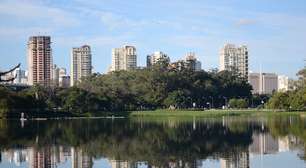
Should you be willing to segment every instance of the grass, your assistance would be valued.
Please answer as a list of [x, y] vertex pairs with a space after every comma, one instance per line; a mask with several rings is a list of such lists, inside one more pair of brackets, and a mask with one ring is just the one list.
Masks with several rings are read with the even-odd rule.
[[132, 117], [213, 117], [232, 116], [261, 116], [282, 115], [301, 115], [306, 117], [306, 112], [291, 112], [279, 111], [263, 110], [249, 109], [245, 109], [243, 110], [207, 110], [203, 111], [195, 110], [165, 110], [145, 111], [135, 111], [131, 112], [129, 116]]

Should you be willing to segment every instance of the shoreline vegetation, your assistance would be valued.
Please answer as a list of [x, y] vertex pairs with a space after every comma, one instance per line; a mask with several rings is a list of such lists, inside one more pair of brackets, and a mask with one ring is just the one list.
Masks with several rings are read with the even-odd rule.
[[271, 110], [243, 109], [229, 109], [225, 110], [214, 109], [210, 110], [201, 111], [197, 110], [165, 110], [145, 111], [135, 111], [131, 112], [130, 116], [133, 117], [211, 117], [242, 116], [260, 116], [279, 115], [305, 115], [306, 117], [306, 112], [304, 111], [290, 111], [292, 112], [281, 110]]
[[[59, 115], [54, 112], [53, 111], [54, 115], [44, 116], [38, 116], [27, 119], [32, 120], [60, 120], [83, 119], [118, 119], [149, 118], [157, 118], [155, 119], [164, 118], [209, 118], [232, 117], [258, 117], [277, 116], [294, 115], [298, 115], [302, 117], [306, 117], [306, 111], [294, 111], [274, 110], [270, 110], [260, 109], [262, 110], [254, 109], [227, 109], [223, 110], [217, 109], [206, 110], [190, 109], [173, 110], [165, 109], [156, 109], [158, 110], [144, 111], [135, 111], [113, 112], [104, 112], [86, 113], [82, 115], [68, 114], [70, 115]], [[0, 118], [0, 119], [10, 119], [15, 120], [20, 118]]]
[[[201, 116], [244, 115], [251, 115], [262, 114], [260, 111], [266, 112], [263, 114], [277, 114], [270, 111], [278, 111], [284, 114], [302, 114], [306, 109], [306, 69], [301, 70], [298, 74], [299, 79], [292, 90], [284, 92], [275, 92], [271, 95], [256, 95], [252, 94], [252, 86], [248, 83], [246, 78], [242, 77], [237, 72], [211, 70], [210, 72], [202, 71], [195, 71], [188, 68], [168, 69], [168, 62], [160, 62], [151, 68], [126, 71], [117, 71], [106, 74], [94, 74], [82, 80], [74, 86], [69, 88], [62, 88], [50, 85], [50, 86], [35, 85], [23, 90], [14, 90], [8, 87], [0, 85], [0, 118], [60, 118], [79, 117], [122, 116], [126, 117], [141, 116]], [[296, 112], [285, 112], [287, 111], [298, 111]]]

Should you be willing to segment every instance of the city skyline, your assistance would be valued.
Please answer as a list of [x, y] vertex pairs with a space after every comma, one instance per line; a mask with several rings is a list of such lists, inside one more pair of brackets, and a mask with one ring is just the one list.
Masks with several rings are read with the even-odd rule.
[[[1, 47], [3, 54], [0, 68], [5, 69], [19, 62], [23, 63], [21, 69], [27, 69], [26, 62], [26, 48], [24, 44], [29, 36], [42, 35], [52, 36], [53, 62], [69, 70], [70, 52], [71, 48], [85, 44], [92, 46], [93, 64], [95, 71], [105, 73], [111, 63], [111, 49], [124, 45], [132, 45], [137, 48], [138, 62], [141, 66], [146, 65], [146, 55], [160, 50], [168, 54], [173, 61], [178, 60], [187, 52], [195, 52], [202, 63], [205, 70], [218, 67], [219, 60], [218, 55], [219, 50], [225, 43], [246, 44], [250, 50], [250, 70], [256, 72], [262, 67], [263, 71], [295, 77], [296, 72], [304, 66], [304, 62], [306, 50], [301, 44], [306, 42], [305, 33], [306, 23], [305, 10], [306, 6], [304, 1], [300, 0], [293, 2], [281, 2], [274, 0], [268, 2], [264, 1], [260, 3], [239, 1], [222, 1], [214, 2], [210, 1], [202, 2], [197, 1], [193, 2], [176, 1], [175, 3], [161, 1], [141, 3], [137, 1], [132, 3], [117, 1], [105, 1], [102, 6], [100, 1], [86, 1], [78, 0], [73, 2], [63, 1], [36, 1], [32, 0], [25, 2], [4, 0], [0, 2], [0, 17], [3, 21], [0, 25]], [[179, 13], [175, 11], [184, 11]], [[159, 12], [152, 12], [158, 10]]]

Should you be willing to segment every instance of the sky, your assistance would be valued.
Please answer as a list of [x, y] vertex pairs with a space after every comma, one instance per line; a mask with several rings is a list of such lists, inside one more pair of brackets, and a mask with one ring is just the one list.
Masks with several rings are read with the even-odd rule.
[[91, 46], [92, 52], [92, 61], [95, 72], [105, 73], [111, 63], [111, 49], [120, 47], [124, 45], [136, 45], [138, 66], [146, 66], [146, 56], [156, 51], [162, 51], [169, 55], [172, 61], [182, 59], [187, 52], [195, 52], [198, 58], [202, 63], [202, 68], [206, 70], [219, 67], [219, 51], [225, 43], [232, 43], [238, 45], [244, 44], [248, 46], [249, 52], [249, 69], [254, 72], [259, 72], [261, 67], [262, 71], [295, 77], [296, 72], [305, 66], [306, 52], [306, 0], [300, 0], [192, 0], [55, 0], [0, 0], [0, 69], [8, 69], [20, 62], [23, 70], [27, 68], [27, 41], [30, 36], [39, 35], [51, 35], [53, 62], [60, 67], [65, 67], [69, 72], [71, 51], [72, 47], [77, 47], [87, 44]]

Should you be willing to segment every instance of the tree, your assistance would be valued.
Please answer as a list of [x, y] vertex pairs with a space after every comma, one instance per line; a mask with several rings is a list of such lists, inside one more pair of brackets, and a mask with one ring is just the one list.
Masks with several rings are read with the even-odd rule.
[[267, 107], [271, 109], [286, 109], [286, 110], [290, 109], [290, 102], [289, 95], [286, 91], [285, 93], [279, 92], [275, 92], [277, 93], [274, 93], [272, 97], [269, 100], [267, 104]]
[[248, 107], [248, 103], [246, 99], [230, 99], [229, 102], [229, 106], [232, 108], [238, 108], [243, 109], [241, 108], [246, 108]]
[[174, 91], [170, 93], [169, 93], [168, 97], [165, 99], [164, 103], [167, 107], [174, 106], [176, 108], [188, 108], [186, 107], [190, 106], [191, 102], [189, 95], [190, 94], [186, 91], [182, 90], [176, 90], [178, 91]]

